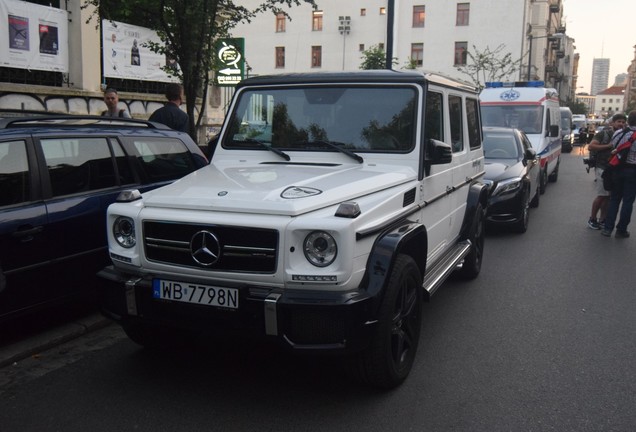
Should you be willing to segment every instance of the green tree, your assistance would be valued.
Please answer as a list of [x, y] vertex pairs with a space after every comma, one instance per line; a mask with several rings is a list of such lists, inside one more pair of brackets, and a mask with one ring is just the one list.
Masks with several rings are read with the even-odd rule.
[[456, 66], [456, 69], [463, 74], [468, 76], [473, 84], [480, 90], [484, 88], [486, 82], [497, 81], [508, 79], [519, 70], [520, 64], [520, 60], [513, 60], [511, 53], [503, 53], [505, 45], [501, 44], [492, 51], [488, 45], [482, 52], [473, 44], [472, 51], [468, 49], [466, 65]]
[[[369, 70], [386, 69], [386, 54], [385, 50], [378, 45], [374, 45], [363, 51], [362, 56], [363, 60], [359, 68], [363, 70]], [[392, 65], [397, 65], [397, 58], [392, 58]]]
[[588, 112], [588, 108], [586, 104], [582, 102], [578, 101], [572, 101], [568, 103], [568, 107], [569, 107], [573, 114], [583, 114], [587, 116]]
[[190, 119], [189, 131], [196, 141], [196, 126], [200, 124], [201, 118], [194, 119], [196, 97], [202, 97], [205, 104], [210, 72], [214, 68], [215, 56], [215, 40], [228, 36], [231, 29], [241, 22], [249, 22], [259, 14], [268, 11], [289, 15], [281, 8], [296, 6], [306, 3], [316, 7], [314, 0], [262, 0], [261, 5], [252, 10], [238, 4], [232, 0], [84, 0], [84, 8], [91, 5], [96, 8], [98, 18], [119, 21], [152, 29], [157, 32], [163, 44], [152, 44], [149, 48], [153, 51], [175, 59], [180, 67], [179, 77], [182, 81], [186, 100], [186, 110]]

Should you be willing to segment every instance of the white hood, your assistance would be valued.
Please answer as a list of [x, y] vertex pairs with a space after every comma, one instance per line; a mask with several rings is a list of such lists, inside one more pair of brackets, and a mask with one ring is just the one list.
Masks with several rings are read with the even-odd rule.
[[334, 165], [294, 164], [247, 164], [242, 167], [225, 167], [213, 163], [169, 185], [144, 194], [144, 206], [210, 210], [218, 211], [285, 215], [294, 216], [349, 200], [415, 179], [417, 174], [409, 168], [392, 165], [343, 164]]

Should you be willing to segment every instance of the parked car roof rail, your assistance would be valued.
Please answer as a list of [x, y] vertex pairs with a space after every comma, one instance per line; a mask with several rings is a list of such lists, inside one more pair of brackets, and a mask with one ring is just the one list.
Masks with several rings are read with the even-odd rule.
[[60, 127], [68, 126], [71, 127], [93, 126], [134, 127], [143, 127], [151, 129], [171, 129], [165, 125], [144, 120], [101, 116], [79, 115], [50, 115], [40, 116], [34, 116], [15, 118], [4, 118], [0, 119], [0, 129], [53, 125]]

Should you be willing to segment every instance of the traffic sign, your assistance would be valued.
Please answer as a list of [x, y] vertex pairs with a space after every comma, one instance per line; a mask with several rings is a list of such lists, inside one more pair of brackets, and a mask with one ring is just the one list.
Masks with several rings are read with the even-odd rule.
[[233, 38], [229, 39], [222, 39], [218, 40], [216, 45], [217, 65], [218, 68], [215, 74], [215, 84], [218, 86], [234, 86], [244, 78], [245, 73], [244, 46], [244, 38]]

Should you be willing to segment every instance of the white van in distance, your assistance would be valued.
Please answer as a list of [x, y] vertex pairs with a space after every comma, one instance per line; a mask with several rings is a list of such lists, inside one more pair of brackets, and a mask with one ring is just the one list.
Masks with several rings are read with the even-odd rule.
[[488, 82], [480, 94], [480, 102], [484, 126], [495, 126], [516, 128], [524, 131], [530, 140], [540, 159], [541, 168], [540, 183], [540, 192], [544, 193], [548, 181], [557, 182], [561, 151], [560, 110], [558, 92], [552, 88], [546, 88], [543, 81], [526, 81], [524, 82]]

